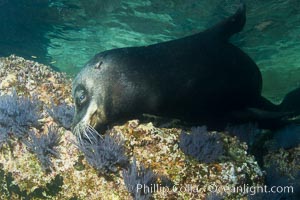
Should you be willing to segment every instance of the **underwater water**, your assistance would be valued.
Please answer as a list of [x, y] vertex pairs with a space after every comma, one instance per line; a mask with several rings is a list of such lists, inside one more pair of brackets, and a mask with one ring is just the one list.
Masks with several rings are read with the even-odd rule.
[[[131, 120], [122, 125], [111, 127], [100, 120], [99, 125], [109, 128], [103, 138], [92, 125], [81, 123], [74, 123], [74, 114], [82, 118], [81, 109], [88, 117], [88, 111], [94, 106], [84, 93], [75, 92], [76, 114], [71, 93], [71, 80], [67, 77], [74, 77], [95, 53], [115, 48], [146, 45], [179, 38], [200, 32], [229, 16], [236, 11], [239, 0], [0, 0], [0, 57], [13, 54], [18, 55], [0, 58], [0, 200], [11, 199], [97, 199], [105, 197], [109, 199], [148, 199], [153, 194], [136, 190], [137, 184], [152, 185], [159, 182], [163, 187], [172, 188], [196, 184], [201, 190], [198, 197], [209, 199], [300, 199], [300, 133], [299, 116], [287, 119], [283, 117], [291, 113], [274, 113], [274, 121], [270, 111], [265, 119], [256, 119], [280, 127], [276, 130], [260, 129], [259, 124], [254, 123], [238, 124], [227, 124], [224, 131], [211, 131], [209, 126], [188, 127], [175, 120], [158, 127], [155, 116], [148, 116], [151, 123], [142, 123], [138, 120]], [[243, 31], [231, 38], [231, 42], [245, 51], [258, 65], [263, 75], [263, 95], [275, 102], [280, 102], [283, 96], [293, 89], [300, 86], [300, 0], [245, 0], [247, 5], [247, 23]], [[221, 195], [209, 190], [212, 185], [217, 187], [256, 186], [287, 186], [295, 188], [293, 193], [286, 192], [270, 194], [262, 192], [253, 196], [247, 191]], [[181, 191], [176, 190], [166, 195], [156, 191], [152, 198], [159, 199], [190, 199], [195, 196], [195, 192]], [[280, 108], [287, 109], [296, 105], [296, 93]], [[43, 64], [50, 65], [56, 72]], [[67, 76], [57, 71], [66, 72]], [[112, 99], [104, 98], [107, 102]], [[101, 117], [97, 110], [96, 115]]]
[[[51, 66], [70, 75], [74, 76], [94, 54], [109, 49], [130, 46], [146, 45], [190, 35], [201, 31], [235, 12], [238, 4], [237, 0], [145, 0], [24, 0], [0, 0], [0, 56], [6, 56], [12, 54], [32, 59]], [[247, 21], [246, 26], [242, 32], [232, 38], [232, 42], [241, 48], [252, 57], [259, 67], [263, 75], [263, 95], [275, 102], [279, 102], [287, 92], [299, 86], [300, 68], [300, 0], [246, 0], [247, 8]]]

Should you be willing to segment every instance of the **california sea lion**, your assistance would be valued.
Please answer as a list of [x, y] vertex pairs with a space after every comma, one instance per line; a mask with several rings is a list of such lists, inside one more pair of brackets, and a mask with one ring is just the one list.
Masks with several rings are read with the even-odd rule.
[[110, 124], [123, 120], [133, 119], [144, 113], [182, 119], [186, 121], [203, 123], [213, 127], [240, 120], [251, 119], [263, 121], [265, 115], [268, 120], [283, 117], [280, 106], [274, 105], [261, 96], [262, 82], [262, 76], [257, 66], [251, 58], [240, 49], [232, 44], [227, 40], [234, 34], [240, 32], [243, 28], [246, 20], [245, 9], [245, 4], [241, 3], [236, 13], [218, 24], [200, 33], [183, 38], [147, 46], [122, 48], [105, 51], [94, 56], [85, 66], [75, 79], [73, 83], [73, 97], [75, 101], [76, 111], [74, 121], [75, 133], [79, 134], [81, 129], [90, 125], [98, 130], [105, 128]]

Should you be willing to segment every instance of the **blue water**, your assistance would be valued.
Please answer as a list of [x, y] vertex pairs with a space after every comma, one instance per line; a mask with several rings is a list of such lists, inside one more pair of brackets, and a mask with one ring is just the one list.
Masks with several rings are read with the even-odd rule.
[[[76, 74], [84, 64], [96, 53], [113, 48], [150, 44], [167, 40], [178, 38], [198, 32], [212, 25], [227, 16], [231, 15], [237, 8], [238, 0], [122, 0], [15, 0], [0, 0], [0, 57], [14, 54], [44, 63], [67, 73], [72, 76]], [[240, 47], [252, 57], [259, 66], [262, 72], [264, 81], [263, 94], [273, 101], [277, 102], [290, 90], [300, 85], [300, 0], [246, 0], [247, 6], [247, 23], [243, 32], [232, 38], [232, 42]]]

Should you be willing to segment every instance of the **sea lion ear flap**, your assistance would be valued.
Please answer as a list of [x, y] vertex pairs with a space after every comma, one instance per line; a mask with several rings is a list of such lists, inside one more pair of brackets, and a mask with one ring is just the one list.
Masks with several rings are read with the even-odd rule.
[[99, 61], [101, 62], [96, 63], [94, 67], [95, 69], [99, 69], [100, 71], [101, 67], [102, 63], [103, 65], [103, 61]]

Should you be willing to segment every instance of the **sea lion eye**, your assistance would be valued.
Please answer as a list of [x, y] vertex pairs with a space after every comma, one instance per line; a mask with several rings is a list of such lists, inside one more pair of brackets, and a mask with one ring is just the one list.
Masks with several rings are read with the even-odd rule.
[[79, 103], [82, 104], [84, 103], [86, 99], [86, 95], [82, 93], [79, 97]]
[[76, 92], [76, 105], [79, 106], [83, 105], [87, 100], [88, 99], [87, 94], [85, 91], [86, 90], [80, 90]]

